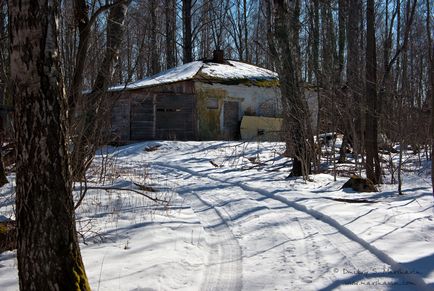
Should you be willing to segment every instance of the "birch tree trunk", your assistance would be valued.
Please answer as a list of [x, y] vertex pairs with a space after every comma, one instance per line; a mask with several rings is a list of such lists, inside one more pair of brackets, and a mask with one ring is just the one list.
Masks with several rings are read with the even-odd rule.
[[81, 257], [77, 238], [73, 205], [71, 180], [66, 143], [66, 106], [67, 102], [64, 92], [57, 37], [58, 1], [36, 0], [11, 1], [9, 3], [9, 13], [11, 40], [11, 85], [16, 107], [15, 116], [17, 155], [17, 165], [16, 214], [18, 234], [17, 241], [17, 252], [20, 290], [90, 290]]

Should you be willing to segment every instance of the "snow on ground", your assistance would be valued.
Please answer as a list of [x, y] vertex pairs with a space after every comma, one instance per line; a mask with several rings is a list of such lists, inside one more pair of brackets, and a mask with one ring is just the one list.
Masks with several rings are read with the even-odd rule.
[[[280, 143], [204, 142], [164, 142], [140, 143], [117, 148], [107, 148], [99, 154], [89, 174], [89, 187], [138, 189], [134, 183], [145, 184], [159, 190], [155, 193], [147, 192], [151, 196], [170, 201], [168, 206], [154, 204], [144, 197], [130, 191], [90, 189], [77, 212], [78, 227], [85, 241], [81, 246], [84, 262], [93, 290], [434, 290], [434, 208], [431, 186], [425, 173], [411, 172], [405, 174], [404, 195], [398, 196], [395, 185], [382, 185], [380, 192], [359, 194], [340, 188], [347, 179], [339, 176], [336, 181], [328, 174], [313, 175], [310, 183], [299, 179], [287, 179], [290, 163], [279, 154], [284, 151]], [[6, 252], [0, 255], [0, 290], [17, 290], [17, 277], [15, 252]], [[4, 186], [1, 190], [0, 215], [12, 216], [11, 189]], [[350, 203], [334, 200], [339, 198], [368, 200], [373, 203]], [[100, 175], [102, 160], [107, 174], [104, 178]]]

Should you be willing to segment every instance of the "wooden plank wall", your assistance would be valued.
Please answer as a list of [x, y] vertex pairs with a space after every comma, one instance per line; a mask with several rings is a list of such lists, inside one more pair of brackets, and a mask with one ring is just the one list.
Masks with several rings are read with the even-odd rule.
[[178, 82], [180, 83], [171, 84], [150, 88], [121, 92], [121, 96], [113, 107], [111, 121], [112, 133], [116, 136], [118, 141], [124, 142], [160, 139], [197, 140], [196, 96], [194, 94], [194, 89], [193, 82]]
[[161, 95], [157, 96], [156, 109], [156, 138], [159, 139], [193, 140], [197, 139], [196, 132], [196, 116], [195, 111], [196, 104], [194, 95], [180, 94], [171, 94], [167, 95]]
[[131, 99], [130, 118], [130, 140], [149, 140], [155, 138], [155, 132], [154, 103], [155, 97], [147, 96], [148, 97], [136, 96], [133, 95]]
[[117, 101], [114, 105], [112, 109], [111, 120], [111, 133], [113, 136], [114, 140], [119, 141], [126, 141], [130, 140], [130, 103], [128, 98], [122, 98]]

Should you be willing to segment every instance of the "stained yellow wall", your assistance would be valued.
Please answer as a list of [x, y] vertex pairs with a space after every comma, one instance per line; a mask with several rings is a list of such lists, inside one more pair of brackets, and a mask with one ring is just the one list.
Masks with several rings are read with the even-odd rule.
[[[281, 140], [281, 136], [282, 118], [261, 117], [257, 116], [243, 116], [240, 128], [241, 136], [242, 140], [254, 141], [258, 140], [263, 141], [277, 141]], [[258, 135], [258, 131], [261, 131], [265, 134], [261, 135]]]
[[[222, 113], [224, 101], [236, 101], [240, 103], [239, 120], [245, 115], [254, 115], [261, 114], [267, 104], [272, 104], [274, 115], [280, 111], [279, 96], [279, 88], [271, 87], [276, 85], [276, 81], [257, 81], [254, 85], [250, 83], [250, 86], [242, 85], [231, 85], [215, 83], [199, 82], [195, 82], [195, 89], [197, 100], [198, 138], [204, 140], [214, 140], [224, 138], [222, 130], [223, 124]], [[207, 102], [208, 98], [217, 98], [219, 106], [218, 109], [207, 109]]]
[[[217, 89], [216, 90], [208, 89], [197, 89], [196, 93], [197, 99], [197, 107], [198, 129], [198, 135], [200, 139], [205, 140], [213, 140], [217, 139], [221, 136], [220, 123], [220, 118], [224, 100], [226, 96], [226, 91]], [[218, 101], [218, 109], [208, 109], [207, 104], [208, 98], [216, 98]]]

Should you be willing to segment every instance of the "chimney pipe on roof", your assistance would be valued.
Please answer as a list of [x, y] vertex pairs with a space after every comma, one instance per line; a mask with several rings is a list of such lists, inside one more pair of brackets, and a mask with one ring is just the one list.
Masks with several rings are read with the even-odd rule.
[[212, 61], [216, 63], [220, 63], [223, 64], [224, 62], [224, 51], [219, 49], [215, 50], [214, 49], [213, 55], [213, 59]]

